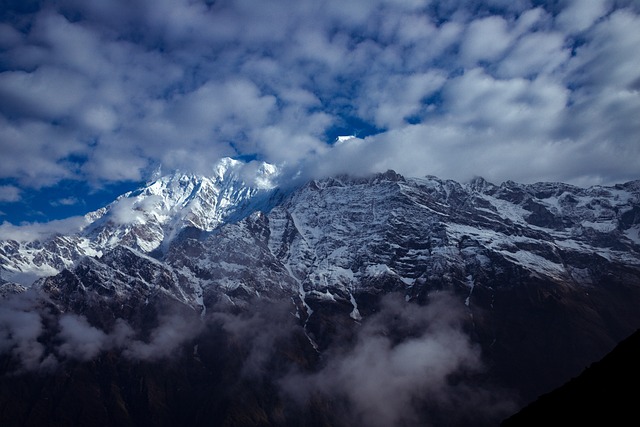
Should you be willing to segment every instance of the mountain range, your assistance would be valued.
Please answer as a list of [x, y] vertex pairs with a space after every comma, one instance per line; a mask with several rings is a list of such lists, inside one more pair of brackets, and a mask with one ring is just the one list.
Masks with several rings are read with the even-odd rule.
[[466, 184], [432, 177], [404, 177], [392, 171], [364, 177], [343, 175], [319, 179], [286, 181], [277, 166], [222, 158], [207, 177], [179, 172], [161, 177], [58, 230], [3, 236], [0, 242], [0, 419], [3, 425], [429, 425], [495, 425], [522, 406], [572, 378], [640, 327], [640, 181], [586, 188], [560, 183], [519, 184], [511, 181], [496, 185], [478, 177]]

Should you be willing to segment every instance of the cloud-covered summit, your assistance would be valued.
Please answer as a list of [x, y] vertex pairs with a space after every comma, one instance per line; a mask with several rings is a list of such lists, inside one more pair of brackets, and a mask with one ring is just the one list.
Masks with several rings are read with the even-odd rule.
[[[4, 1], [0, 18], [0, 201], [16, 202], [27, 189], [54, 186], [66, 180], [88, 181], [95, 185], [145, 179], [157, 165], [204, 173], [221, 156], [246, 156], [320, 175], [338, 172], [367, 173], [391, 168], [408, 175], [432, 174], [464, 181], [477, 174], [498, 182], [509, 179], [526, 182], [555, 180], [587, 185], [637, 179], [640, 168], [640, 94], [640, 8], [635, 1], [593, 0], [588, 2], [387, 0], [323, 1], [171, 0], [149, 1], [52, 0], [37, 2]], [[335, 137], [342, 133], [360, 137], [334, 146]]]

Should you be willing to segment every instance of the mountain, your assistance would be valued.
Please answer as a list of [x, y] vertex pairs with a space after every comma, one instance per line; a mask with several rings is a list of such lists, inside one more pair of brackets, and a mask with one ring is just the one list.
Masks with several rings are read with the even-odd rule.
[[40, 240], [16, 240], [2, 241], [0, 249], [0, 258], [4, 277], [16, 281], [30, 283], [37, 277], [48, 276], [74, 265], [74, 262], [85, 256], [100, 256], [106, 251], [119, 246], [126, 246], [147, 253], [162, 249], [185, 227], [194, 227], [208, 232], [223, 224], [243, 217], [256, 210], [267, 209], [277, 200], [279, 191], [272, 182], [278, 175], [277, 168], [266, 163], [250, 169], [242, 162], [224, 157], [214, 168], [211, 176], [176, 173], [159, 179], [136, 191], [126, 193], [107, 206], [84, 216], [76, 233], [67, 236], [57, 233]]
[[[262, 425], [494, 425], [518, 408], [576, 375], [640, 326], [640, 180], [608, 187], [581, 188], [561, 183], [518, 184], [510, 181], [497, 186], [480, 178], [464, 184], [432, 177], [408, 178], [391, 171], [367, 177], [338, 176], [282, 187], [280, 172], [275, 166], [223, 159], [208, 177], [177, 173], [157, 180], [86, 216], [77, 231], [26, 241], [0, 241], [0, 296], [1, 367], [4, 374], [0, 387], [0, 420], [15, 420], [14, 425], [72, 425], [86, 423], [88, 415], [72, 404], [80, 394], [94, 413], [104, 414], [95, 425], [156, 425], [195, 424]], [[47, 400], [57, 393], [72, 397], [53, 405]]]

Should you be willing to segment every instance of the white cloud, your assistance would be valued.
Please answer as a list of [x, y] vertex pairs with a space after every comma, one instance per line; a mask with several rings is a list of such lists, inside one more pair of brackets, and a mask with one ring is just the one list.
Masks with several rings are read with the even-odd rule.
[[526, 77], [535, 76], [542, 73], [547, 74], [551, 73], [566, 62], [569, 58], [571, 53], [564, 45], [565, 41], [563, 36], [558, 33], [536, 32], [525, 35], [521, 38], [513, 49], [508, 55], [505, 60], [501, 62], [498, 69], [501, 76], [508, 77]]
[[515, 36], [520, 36], [532, 30], [535, 26], [541, 22], [545, 21], [548, 17], [543, 8], [538, 7], [533, 9], [527, 10], [521, 14], [518, 18], [512, 31]]
[[275, 105], [275, 97], [268, 95], [263, 95], [257, 87], [252, 82], [244, 80], [231, 80], [221, 83], [209, 82], [195, 90], [171, 102], [163, 118], [178, 125], [180, 131], [189, 131], [190, 127], [206, 132], [200, 137], [210, 140], [215, 138], [238, 139], [238, 134], [245, 129], [254, 129], [265, 125]]
[[72, 109], [80, 103], [84, 94], [88, 93], [88, 87], [84, 83], [82, 77], [72, 73], [49, 67], [42, 67], [33, 72], [11, 71], [0, 73], [0, 96], [9, 101], [4, 107], [12, 114], [18, 114], [46, 119], [59, 119], [67, 116], [72, 113]]
[[89, 128], [97, 132], [108, 132], [114, 130], [118, 124], [118, 117], [112, 108], [103, 105], [99, 106], [94, 106], [90, 107], [81, 113], [82, 123]]
[[80, 203], [80, 200], [74, 197], [65, 197], [51, 203], [52, 205], [57, 206], [72, 206], [77, 204]]
[[524, 136], [530, 137], [535, 136], [548, 137], [548, 130], [554, 127], [567, 102], [568, 90], [559, 84], [544, 77], [540, 77], [532, 81], [524, 78], [496, 79], [485, 73], [482, 69], [476, 68], [455, 79], [446, 87], [444, 96], [448, 103], [450, 113], [449, 122], [473, 127], [491, 129], [501, 136], [513, 137]]
[[443, 88], [442, 101], [448, 105], [448, 114], [426, 118], [425, 123], [401, 126], [387, 132], [361, 140], [357, 139], [336, 146], [321, 156], [316, 174], [325, 175], [356, 172], [367, 173], [392, 169], [409, 176], [422, 176], [428, 174], [464, 181], [478, 175], [500, 182], [507, 177], [527, 182], [534, 181], [541, 175], [553, 180], [582, 179], [577, 172], [580, 168], [568, 167], [584, 156], [585, 143], [558, 136], [568, 113], [569, 90], [559, 83], [545, 76], [530, 80], [522, 78], [498, 79], [477, 68], [448, 81]]
[[252, 133], [252, 138], [260, 143], [260, 151], [269, 159], [277, 163], [286, 162], [296, 162], [301, 159], [307, 158], [317, 152], [321, 152], [327, 149], [326, 145], [321, 141], [315, 137], [302, 132], [298, 132], [294, 129], [288, 129], [284, 127], [274, 126], [260, 129]]
[[0, 185], [0, 202], [13, 202], [17, 201], [21, 199], [21, 192], [19, 188], [12, 185]]
[[29, 370], [46, 369], [55, 366], [55, 359], [45, 355], [45, 346], [38, 339], [44, 331], [41, 315], [37, 311], [31, 293], [27, 292], [8, 299], [4, 299], [0, 308], [0, 354], [11, 353], [20, 364], [20, 369]]
[[44, 223], [24, 223], [18, 226], [5, 222], [0, 225], [0, 240], [13, 240], [21, 242], [28, 242], [38, 240], [43, 240], [57, 234], [71, 234], [79, 231], [88, 224], [84, 217], [72, 217], [61, 220], [55, 220]]
[[39, 121], [28, 120], [14, 125], [0, 116], [0, 147], [3, 154], [0, 158], [0, 178], [17, 178], [21, 184], [36, 187], [54, 184], [65, 178], [73, 178], [75, 174], [73, 169], [64, 164], [64, 159], [70, 155], [83, 153], [88, 149], [73, 138], [66, 130], [54, 127]]
[[467, 29], [464, 40], [461, 47], [461, 56], [466, 63], [473, 65], [475, 62], [484, 60], [487, 61], [497, 59], [511, 44], [512, 38], [508, 32], [506, 20], [498, 16], [492, 16], [482, 19], [473, 21]]
[[86, 361], [92, 359], [105, 349], [108, 338], [107, 334], [101, 330], [91, 326], [85, 318], [74, 314], [65, 314], [59, 319], [60, 330], [59, 337], [63, 342], [58, 348], [58, 353], [63, 356]]
[[129, 145], [129, 140], [117, 136], [113, 138], [103, 138], [98, 146], [94, 148], [88, 157], [88, 161], [82, 165], [81, 171], [88, 176], [94, 181], [140, 181], [143, 177], [143, 171], [149, 167], [149, 159], [141, 154], [137, 147]]
[[10, 353], [19, 365], [19, 370], [46, 370], [56, 367], [59, 362], [70, 359], [89, 361], [106, 351], [116, 351], [133, 360], [156, 360], [170, 358], [178, 348], [201, 332], [203, 324], [194, 313], [170, 314], [159, 316], [157, 323], [148, 333], [148, 340], [140, 340], [137, 335], [141, 332], [135, 330], [123, 319], [115, 319], [113, 326], [107, 331], [91, 324], [85, 316], [69, 313], [54, 316], [42, 310], [41, 303], [34, 292], [28, 291], [22, 294], [3, 299], [0, 305], [0, 354]]
[[567, 5], [556, 18], [558, 26], [570, 32], [578, 32], [583, 31], [590, 27], [595, 21], [606, 13], [609, 7], [609, 0], [591, 0], [587, 1], [573, 0], [567, 0]]
[[69, 71], [85, 78], [97, 77], [101, 75], [105, 76], [109, 69], [109, 62], [101, 53], [103, 49], [102, 43], [105, 42], [97, 31], [89, 27], [85, 27], [82, 22], [72, 23], [61, 15], [53, 12], [44, 11], [39, 14], [29, 35], [31, 41], [44, 44], [48, 47], [47, 58], [50, 65]]
[[23, 38], [21, 33], [14, 28], [10, 25], [6, 23], [0, 23], [0, 47], [7, 49], [11, 48], [17, 45], [21, 44]]
[[362, 117], [370, 118], [379, 128], [394, 128], [403, 124], [407, 118], [419, 114], [423, 106], [423, 100], [441, 88], [446, 80], [446, 74], [439, 70], [431, 70], [425, 73], [418, 73], [407, 76], [395, 76], [378, 80], [371, 80], [365, 89], [362, 97], [359, 101], [359, 110]]
[[[20, 186], [40, 187], [68, 179], [84, 179], [94, 183], [143, 179], [153, 165], [204, 172], [221, 156], [252, 153], [267, 161], [306, 165], [317, 170], [336, 170], [342, 161], [328, 167], [324, 162], [343, 149], [328, 148], [326, 139], [333, 129], [357, 122], [389, 131], [365, 143], [368, 151], [350, 169], [356, 173], [384, 166], [415, 171], [420, 157], [437, 154], [438, 162], [424, 161], [420, 174], [437, 173], [456, 175], [460, 158], [474, 158], [474, 173], [506, 179], [568, 179], [596, 174], [608, 182], [637, 176], [627, 157], [610, 153], [610, 161], [622, 167], [594, 172], [595, 158], [579, 164], [568, 159], [528, 174], [524, 164], [497, 168], [492, 161], [477, 161], [477, 153], [530, 152], [542, 144], [557, 147], [566, 143], [566, 154], [579, 146], [594, 154], [605, 140], [620, 152], [635, 153], [638, 73], [638, 10], [626, 1], [616, 10], [611, 2], [544, 4], [532, 8], [528, 2], [440, 2], [354, 1], [292, 2], [277, 0], [266, 4], [236, 0], [209, 4], [200, 1], [112, 2], [66, 0], [21, 19], [31, 26], [2, 25], [0, 32], [15, 43], [0, 53], [4, 67], [0, 72], [0, 91], [5, 101], [0, 109], [0, 178], [16, 179]], [[421, 134], [430, 138], [409, 146], [418, 152], [395, 150], [409, 143], [392, 139]], [[524, 161], [524, 157], [513, 154], [510, 161]], [[77, 16], [73, 22], [63, 16]]]
[[577, 84], [586, 86], [591, 90], [597, 90], [593, 95], [595, 100], [601, 94], [600, 90], [622, 89], [627, 90], [638, 90], [640, 86], [640, 56], [632, 54], [640, 42], [640, 32], [635, 30], [640, 23], [640, 16], [628, 10], [620, 10], [613, 13], [606, 19], [599, 23], [584, 35], [588, 42], [578, 48], [575, 56], [572, 60], [571, 68], [574, 73], [571, 77]]
[[122, 197], [112, 204], [109, 214], [109, 220], [110, 220], [117, 224], [144, 224], [146, 220], [145, 214], [148, 210], [152, 209], [154, 205], [161, 201], [160, 196], [148, 196], [143, 199], [139, 199], [135, 197]]
[[160, 317], [158, 326], [151, 331], [148, 341], [130, 340], [129, 338], [131, 334], [122, 336], [121, 330], [128, 332], [126, 329], [120, 328], [120, 332], [114, 335], [120, 337], [120, 345], [123, 349], [123, 354], [129, 358], [141, 360], [156, 360], [168, 358], [184, 343], [198, 335], [203, 326], [195, 316], [191, 317], [185, 315], [175, 314], [171, 315], [164, 315]]

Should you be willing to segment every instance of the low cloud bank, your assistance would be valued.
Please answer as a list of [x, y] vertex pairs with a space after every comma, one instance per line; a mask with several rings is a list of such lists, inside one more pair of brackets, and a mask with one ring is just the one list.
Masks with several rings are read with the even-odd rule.
[[3, 301], [0, 307], [0, 354], [9, 353], [19, 361], [22, 370], [31, 370], [49, 368], [56, 366], [56, 359], [46, 354], [46, 348], [38, 339], [44, 332], [42, 314], [35, 309], [35, 299], [31, 291]]
[[0, 224], [0, 240], [14, 240], [20, 242], [28, 242], [46, 239], [58, 235], [73, 234], [82, 230], [88, 223], [87, 219], [83, 216], [77, 216], [59, 220], [53, 220], [48, 222], [38, 223], [29, 223], [18, 225], [14, 225], [5, 221]]
[[139, 334], [125, 319], [117, 319], [109, 332], [90, 324], [85, 316], [69, 313], [55, 316], [41, 306], [39, 301], [31, 291], [0, 301], [0, 354], [10, 354], [18, 363], [17, 372], [32, 371], [51, 371], [67, 360], [89, 361], [106, 351], [117, 350], [127, 359], [153, 361], [171, 357], [183, 344], [197, 336], [202, 329], [202, 324], [194, 318], [189, 318], [180, 314], [168, 314], [159, 316], [158, 323], [148, 334], [147, 339], [140, 339]]
[[445, 293], [434, 294], [430, 303], [424, 306], [406, 302], [400, 295], [390, 295], [382, 299], [379, 310], [356, 326], [354, 338], [348, 343], [333, 344], [315, 358], [300, 321], [294, 315], [289, 301], [255, 301], [244, 310], [211, 310], [206, 319], [182, 314], [166, 314], [159, 317], [158, 324], [143, 338], [126, 320], [118, 319], [109, 330], [103, 330], [89, 323], [85, 316], [67, 313], [57, 317], [38, 306], [38, 300], [27, 292], [3, 301], [0, 307], [0, 353], [9, 354], [20, 363], [16, 373], [27, 371], [50, 371], [69, 360], [90, 361], [106, 351], [117, 351], [125, 358], [136, 361], [156, 361], [170, 358], [180, 347], [203, 338], [207, 327], [224, 332], [228, 343], [219, 350], [238, 354], [242, 362], [235, 366], [238, 384], [245, 381], [274, 384], [284, 402], [305, 411], [314, 402], [328, 402], [335, 418], [346, 425], [389, 426], [462, 425], [469, 420], [484, 426], [496, 422], [515, 410], [515, 403], [502, 392], [480, 380], [484, 370], [479, 346], [473, 343], [463, 329], [467, 314], [459, 301]]
[[498, 419], [513, 409], [513, 403], [495, 390], [489, 390], [466, 382], [467, 375], [480, 372], [483, 368], [480, 358], [480, 350], [462, 330], [463, 312], [459, 304], [447, 295], [437, 295], [427, 307], [407, 303], [397, 295], [386, 297], [379, 312], [365, 320], [353, 344], [345, 349], [332, 349], [323, 368], [313, 373], [294, 373], [281, 380], [284, 391], [301, 404], [318, 395], [329, 397], [335, 401], [343, 400], [346, 417], [356, 425], [381, 426], [412, 425], [428, 425], [430, 417], [438, 417], [445, 412], [453, 425], [471, 416], [481, 419]]

